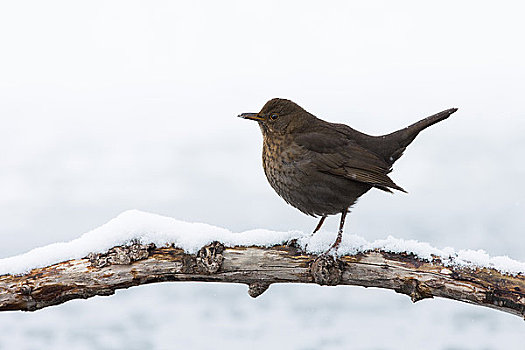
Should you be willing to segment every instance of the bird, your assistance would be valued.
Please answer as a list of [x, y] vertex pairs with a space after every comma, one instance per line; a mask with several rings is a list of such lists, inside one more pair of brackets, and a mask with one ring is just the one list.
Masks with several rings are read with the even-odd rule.
[[262, 160], [264, 172], [271, 187], [289, 204], [306, 214], [320, 219], [312, 234], [313, 236], [321, 228], [327, 216], [341, 214], [337, 236], [334, 242], [326, 252], [337, 251], [342, 239], [343, 229], [347, 214], [358, 198], [373, 188], [392, 193], [395, 190], [407, 193], [404, 189], [396, 184], [388, 175], [392, 170], [392, 166], [403, 154], [406, 148], [422, 130], [447, 118], [458, 109], [451, 108], [430, 116], [397, 131], [381, 136], [374, 136], [363, 133], [344, 124], [332, 123], [318, 118], [289, 99], [275, 98], [268, 101], [258, 113], [241, 113], [238, 117], [258, 122], [263, 138]]

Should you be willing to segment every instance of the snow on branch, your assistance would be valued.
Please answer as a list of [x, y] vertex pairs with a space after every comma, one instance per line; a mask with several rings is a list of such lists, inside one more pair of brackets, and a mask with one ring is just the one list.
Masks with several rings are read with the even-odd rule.
[[503, 257], [491, 258], [482, 251], [455, 251], [451, 249], [440, 250], [425, 243], [391, 238], [370, 242], [356, 236], [346, 235], [337, 256], [318, 255], [331, 244], [332, 234], [323, 231], [312, 238], [299, 232], [278, 232], [259, 230], [237, 233], [208, 225], [182, 222], [174, 219], [137, 211], [128, 211], [106, 224], [70, 242], [52, 244], [12, 258], [0, 259], [0, 310], [19, 310], [32, 311], [74, 299], [113, 294], [115, 290], [143, 284], [167, 281], [210, 281], [248, 284], [251, 297], [261, 295], [272, 283], [315, 283], [323, 285], [350, 285], [385, 288], [409, 295], [414, 302], [425, 298], [442, 297], [497, 309], [523, 317], [525, 313], [525, 264]]

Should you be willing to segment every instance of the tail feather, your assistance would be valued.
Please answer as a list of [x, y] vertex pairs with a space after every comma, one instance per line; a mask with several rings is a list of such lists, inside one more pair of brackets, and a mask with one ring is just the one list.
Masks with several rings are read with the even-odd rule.
[[[452, 114], [457, 111], [457, 108], [451, 108], [423, 119], [407, 127], [386, 135], [378, 137], [381, 139], [383, 146], [379, 153], [383, 155], [384, 159], [392, 165], [403, 153], [406, 148], [415, 138], [420, 132], [428, 127], [448, 118]], [[383, 147], [386, 145], [390, 146], [387, 148]]]

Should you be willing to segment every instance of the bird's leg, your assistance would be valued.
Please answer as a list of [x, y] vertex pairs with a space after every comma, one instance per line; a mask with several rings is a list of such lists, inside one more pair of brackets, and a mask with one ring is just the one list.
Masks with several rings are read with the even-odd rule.
[[342, 278], [343, 264], [340, 260], [330, 254], [332, 250], [338, 251], [337, 250], [342, 240], [342, 234], [346, 216], [348, 212], [348, 207], [342, 211], [337, 238], [331, 247], [324, 253], [316, 257], [312, 264], [310, 266], [310, 272], [315, 282], [321, 285], [330, 285], [334, 286], [339, 284]]
[[316, 232], [320, 231], [319, 230], [322, 226], [327, 216], [325, 215], [323, 215], [320, 220], [318, 224], [311, 235], [312, 237]]
[[343, 229], [347, 213], [348, 213], [348, 208], [347, 208], [342, 211], [340, 223], [338, 233], [335, 241], [328, 251], [327, 252], [327, 253], [333, 250], [337, 250], [342, 240]]

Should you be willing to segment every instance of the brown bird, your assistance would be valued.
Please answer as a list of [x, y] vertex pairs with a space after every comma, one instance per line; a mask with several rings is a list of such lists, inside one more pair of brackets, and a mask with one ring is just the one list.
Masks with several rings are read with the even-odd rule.
[[407, 127], [383, 136], [373, 136], [362, 133], [346, 125], [327, 122], [316, 117], [290, 100], [276, 98], [267, 102], [259, 113], [241, 113], [239, 117], [257, 121], [263, 134], [263, 151], [262, 155], [264, 171], [271, 186], [286, 202], [308, 215], [321, 218], [313, 233], [319, 230], [327, 216], [342, 213], [337, 238], [328, 251], [337, 249], [341, 241], [345, 219], [350, 207], [356, 202], [358, 198], [373, 187], [388, 192], [394, 189], [407, 192], [393, 182], [387, 174], [391, 172], [393, 163], [400, 158], [406, 148], [423, 129], [447, 118], [458, 109], [454, 108], [446, 110], [421, 120]]

